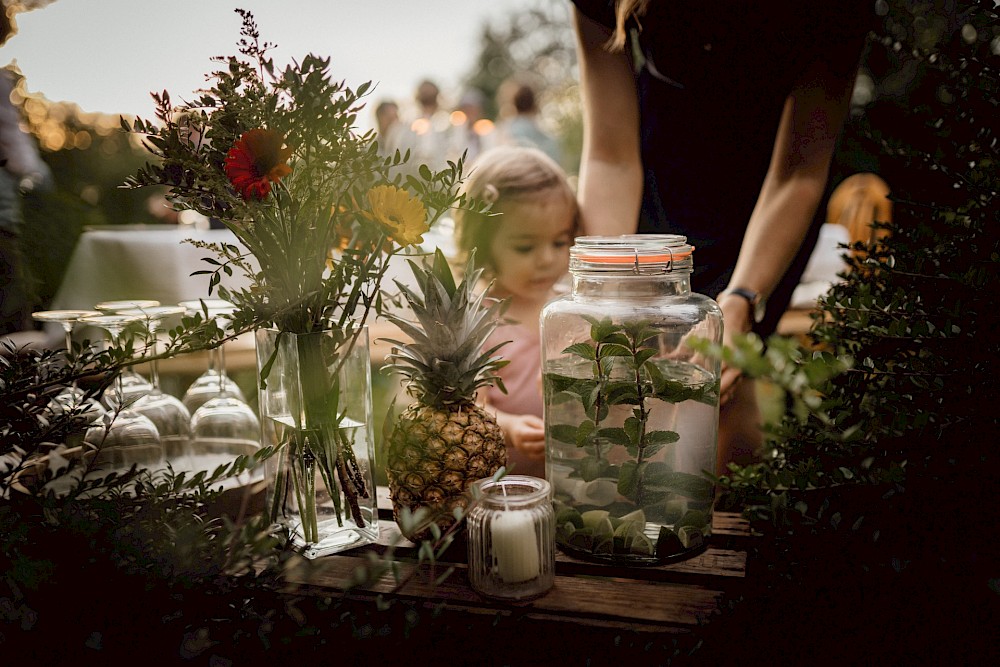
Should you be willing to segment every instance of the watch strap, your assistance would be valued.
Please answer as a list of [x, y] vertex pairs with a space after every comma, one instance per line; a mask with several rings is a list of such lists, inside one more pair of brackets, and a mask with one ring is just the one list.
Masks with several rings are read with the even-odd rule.
[[723, 290], [719, 295], [730, 294], [744, 298], [751, 305], [751, 314], [752, 320], [756, 323], [760, 323], [763, 319], [765, 311], [765, 305], [760, 293], [750, 289], [741, 287], [734, 287]]

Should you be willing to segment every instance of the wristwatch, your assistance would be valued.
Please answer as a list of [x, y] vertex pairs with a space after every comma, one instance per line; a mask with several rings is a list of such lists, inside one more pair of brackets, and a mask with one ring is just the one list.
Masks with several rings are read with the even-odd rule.
[[748, 301], [751, 307], [751, 316], [754, 323], [760, 323], [764, 318], [766, 310], [766, 301], [762, 297], [760, 293], [747, 288], [737, 287], [728, 288], [720, 292], [719, 296], [730, 294], [741, 297]]

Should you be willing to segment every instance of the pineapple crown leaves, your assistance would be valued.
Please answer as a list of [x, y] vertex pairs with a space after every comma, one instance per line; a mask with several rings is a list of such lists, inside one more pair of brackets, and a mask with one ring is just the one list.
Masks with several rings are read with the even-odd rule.
[[482, 349], [508, 305], [507, 301], [487, 300], [484, 291], [477, 293], [475, 287], [483, 272], [475, 268], [474, 257], [470, 258], [462, 279], [457, 285], [450, 267], [442, 251], [437, 249], [431, 262], [418, 263], [408, 260], [417, 285], [416, 291], [396, 280], [397, 287], [413, 313], [415, 321], [410, 321], [395, 313], [386, 313], [386, 317], [403, 331], [412, 341], [408, 342], [386, 339], [395, 346], [386, 367], [407, 377], [409, 393], [425, 403], [442, 405], [454, 403], [472, 402], [478, 388], [494, 384], [504, 390], [503, 383], [495, 372], [510, 362], [497, 356], [497, 352], [506, 342], [494, 346], [487, 350]]

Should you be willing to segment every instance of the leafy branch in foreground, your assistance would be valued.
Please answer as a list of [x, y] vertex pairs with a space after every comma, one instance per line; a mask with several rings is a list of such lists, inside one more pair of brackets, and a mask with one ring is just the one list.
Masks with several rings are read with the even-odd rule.
[[[456, 535], [465, 529], [465, 518], [481, 501], [479, 486], [472, 485], [467, 493], [471, 496], [464, 505], [458, 505], [450, 509], [442, 508], [419, 507], [415, 511], [404, 507], [397, 515], [400, 532], [382, 554], [366, 553], [366, 563], [355, 569], [348, 590], [374, 587], [387, 572], [392, 574], [394, 585], [387, 593], [378, 595], [376, 601], [379, 609], [387, 609], [393, 600], [389, 597], [401, 592], [421, 571], [423, 565], [429, 565], [433, 586], [439, 586], [455, 572], [455, 566], [449, 566], [442, 573], [437, 573], [437, 564], [454, 542]], [[427, 535], [418, 541], [415, 561], [405, 574], [397, 557], [397, 549], [403, 543], [405, 535]], [[506, 467], [501, 467], [492, 476], [494, 483], [506, 476]], [[440, 515], [445, 513], [450, 514], [444, 521]], [[441, 525], [448, 526], [442, 531]]]

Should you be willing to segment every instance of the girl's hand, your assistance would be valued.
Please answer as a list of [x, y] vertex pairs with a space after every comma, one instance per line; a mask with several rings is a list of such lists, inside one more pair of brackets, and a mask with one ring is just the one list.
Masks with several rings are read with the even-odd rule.
[[532, 460], [544, 460], [545, 452], [544, 424], [542, 419], [533, 415], [508, 415], [507, 424], [501, 424], [512, 447]]

